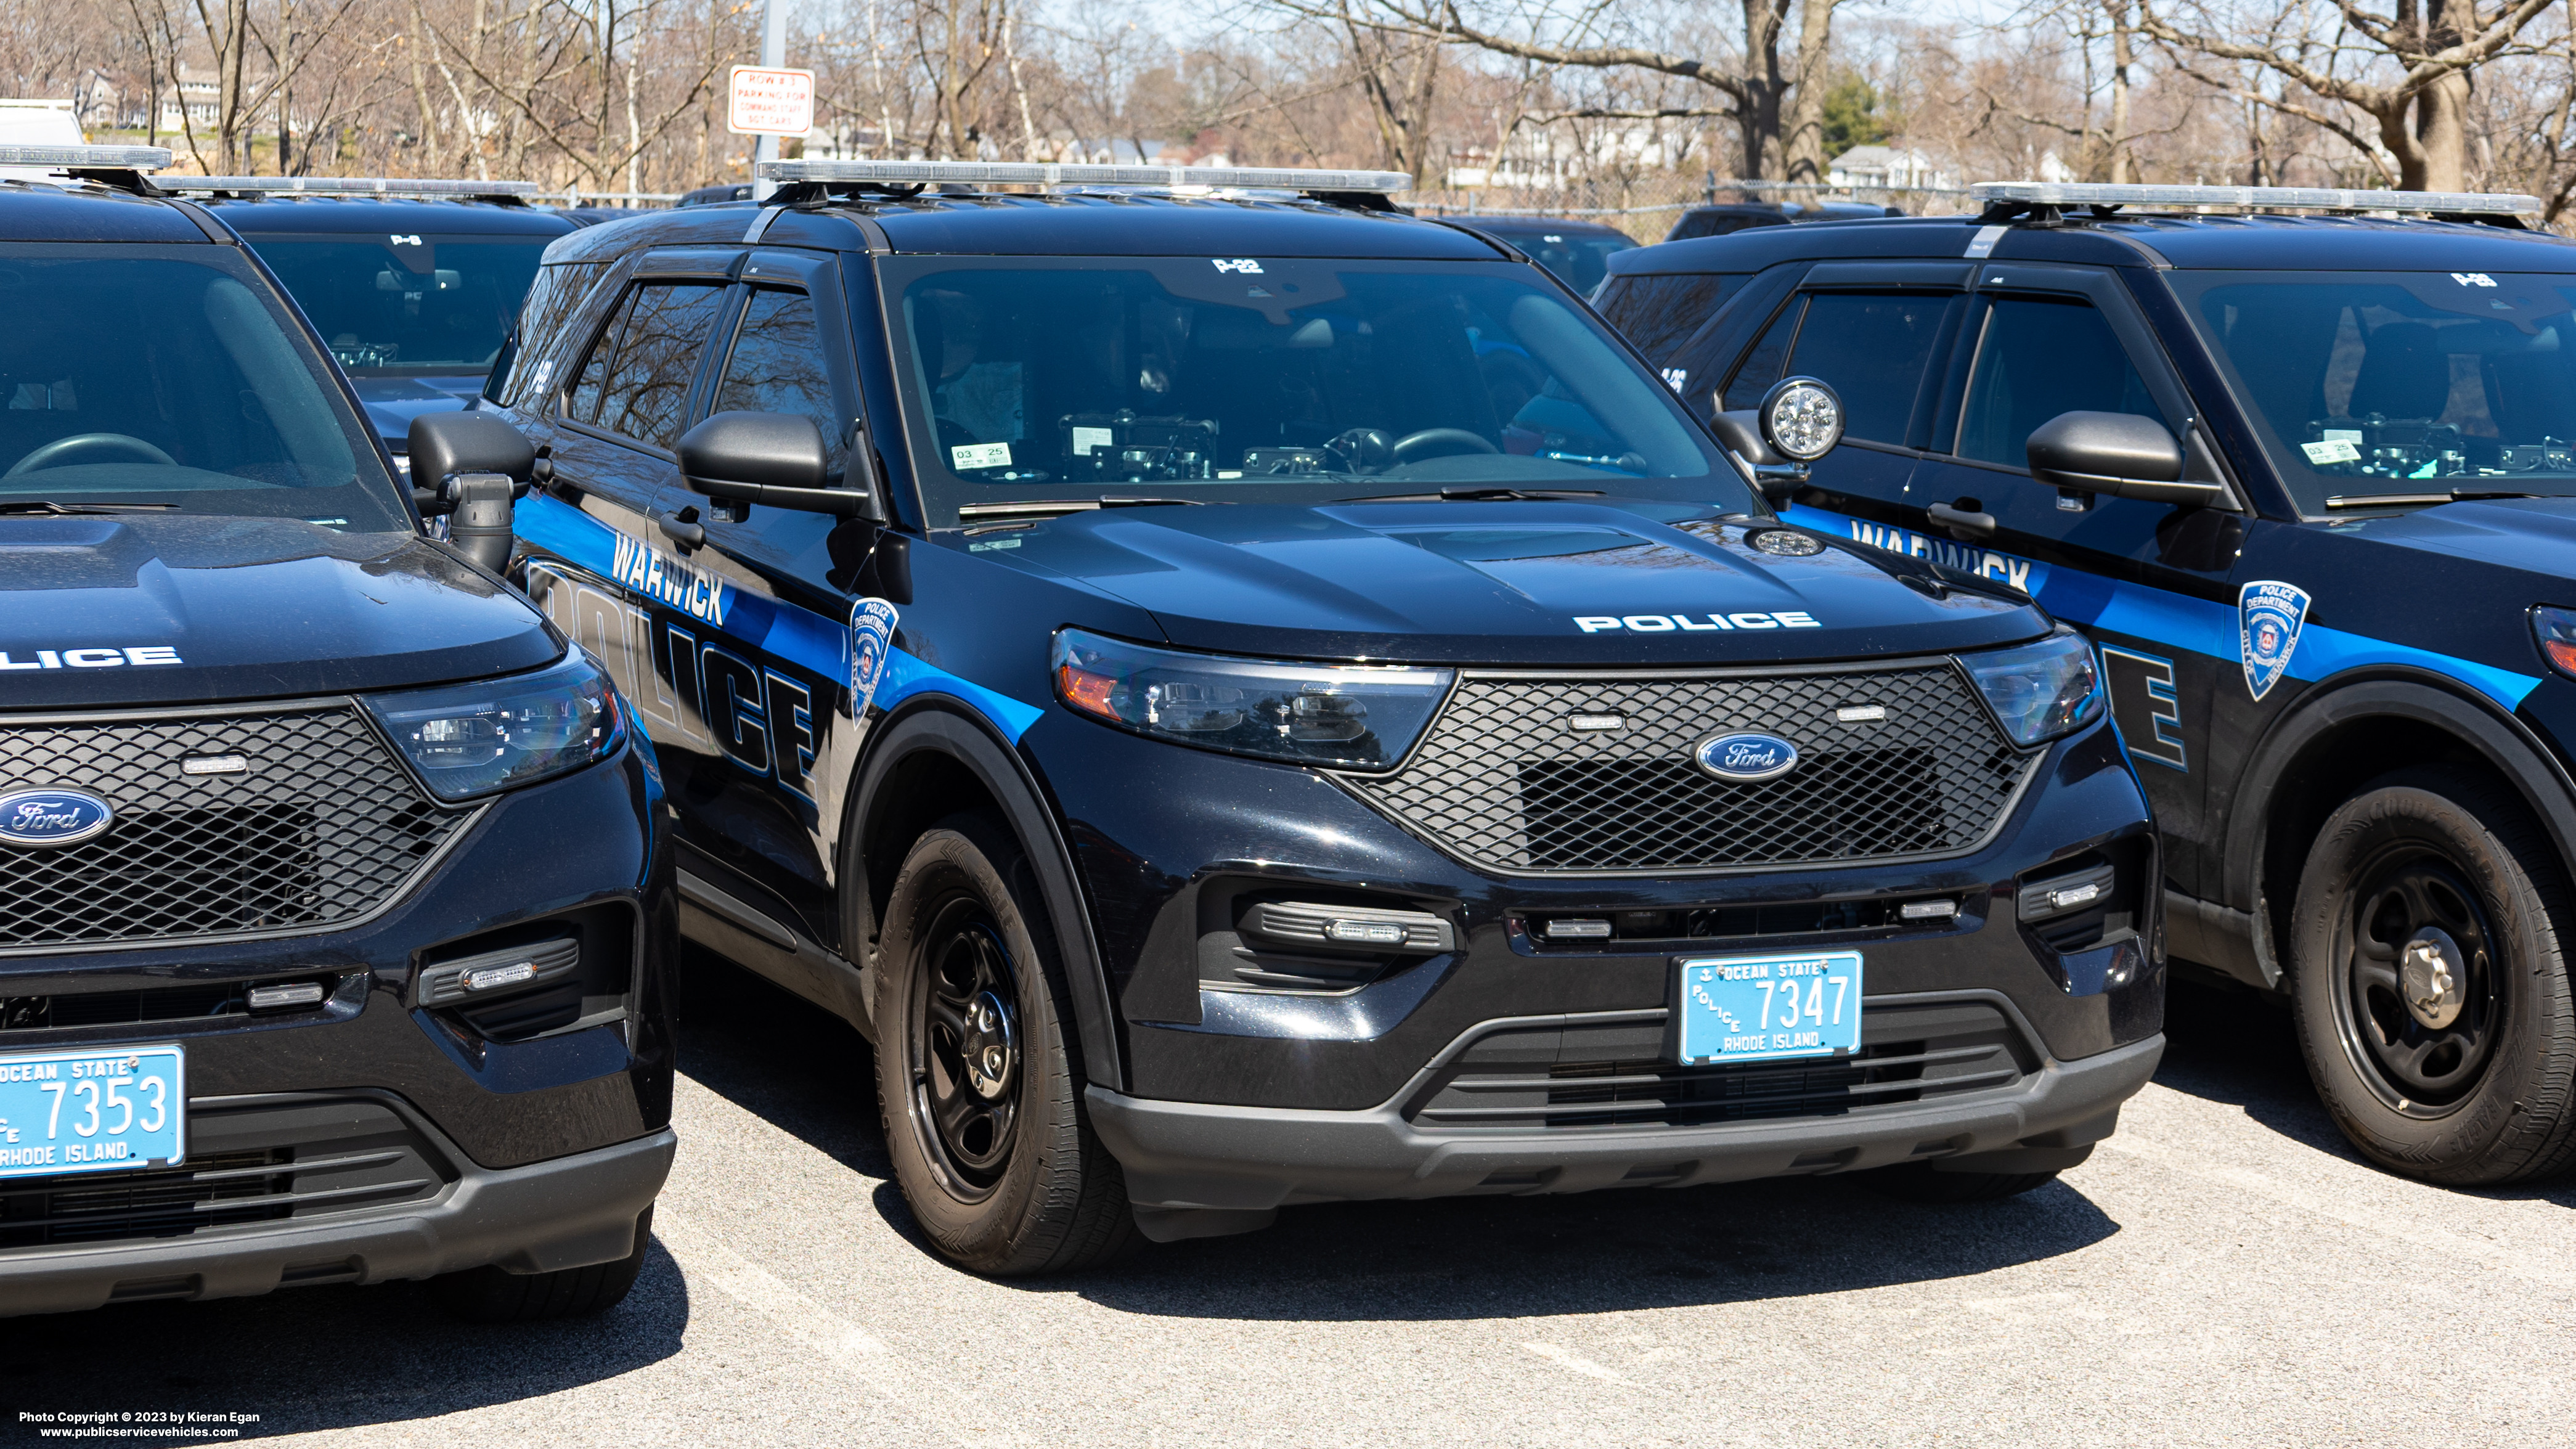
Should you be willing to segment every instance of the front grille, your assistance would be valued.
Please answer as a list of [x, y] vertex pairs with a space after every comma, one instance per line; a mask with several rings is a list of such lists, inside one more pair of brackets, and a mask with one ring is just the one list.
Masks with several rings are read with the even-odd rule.
[[[160, 719], [0, 724], [0, 789], [52, 786], [83, 788], [109, 801], [117, 816], [107, 833], [73, 847], [0, 849], [0, 948], [189, 938], [343, 924], [367, 915], [395, 894], [465, 818], [433, 806], [350, 707]], [[227, 755], [249, 762], [241, 774], [187, 775], [180, 766], [188, 758]]]
[[1684, 1067], [1655, 1057], [1664, 1026], [1661, 1019], [1618, 1023], [1571, 1023], [1563, 1028], [1500, 1032], [1480, 1039], [1445, 1066], [1405, 1113], [1419, 1127], [1457, 1132], [1562, 1132], [1650, 1125], [1692, 1127], [1748, 1120], [1840, 1115], [2016, 1086], [2039, 1060], [1998, 1008], [1982, 1001], [1865, 1007], [1860, 1050], [1852, 1057]]
[[187, 1236], [213, 1228], [314, 1216], [432, 1197], [456, 1173], [388, 1107], [368, 1100], [193, 1111], [188, 1121], [189, 1157], [178, 1167], [0, 1180], [0, 1250], [62, 1244]]
[[[2038, 761], [2011, 746], [1954, 667], [1937, 663], [1902, 668], [1811, 673], [1634, 679], [1464, 678], [1410, 761], [1389, 777], [1347, 777], [1359, 794], [1464, 861], [1503, 873], [1606, 873], [1739, 868], [1935, 856], [1971, 850], [1992, 833]], [[1713, 734], [1764, 731], [1789, 739], [1801, 751], [1797, 768], [1774, 780], [1744, 785], [1717, 779], [1695, 765], [1694, 748]], [[1578, 733], [1569, 722], [1575, 716], [1619, 716], [1621, 729]], [[1846, 722], [1836, 712], [1872, 705], [1884, 719]]]

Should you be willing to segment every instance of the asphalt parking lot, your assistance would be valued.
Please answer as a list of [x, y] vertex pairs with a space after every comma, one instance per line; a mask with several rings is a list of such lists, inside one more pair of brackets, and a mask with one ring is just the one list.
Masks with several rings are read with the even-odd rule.
[[1684, 1191], [1301, 1208], [1265, 1234], [1160, 1247], [1110, 1273], [1039, 1283], [990, 1283], [953, 1271], [917, 1245], [887, 1169], [860, 1038], [733, 967], [708, 962], [692, 974], [679, 1166], [658, 1211], [656, 1248], [634, 1296], [603, 1320], [481, 1331], [445, 1321], [413, 1285], [324, 1288], [214, 1304], [145, 1304], [80, 1316], [0, 1322], [0, 1399], [10, 1433], [34, 1437], [17, 1410], [187, 1410], [259, 1415], [246, 1437], [312, 1434], [347, 1443], [990, 1445], [1608, 1445], [2016, 1443], [2243, 1444], [2551, 1442], [2564, 1432], [2573, 1399], [2576, 1185], [2475, 1193], [2426, 1188], [2362, 1166], [2328, 1125], [2297, 1068], [2285, 1016], [2249, 997], [2179, 989], [2166, 1065], [2107, 1149], [2051, 1187], [2003, 1205], [1941, 1209], [1897, 1204], [1833, 1178]]

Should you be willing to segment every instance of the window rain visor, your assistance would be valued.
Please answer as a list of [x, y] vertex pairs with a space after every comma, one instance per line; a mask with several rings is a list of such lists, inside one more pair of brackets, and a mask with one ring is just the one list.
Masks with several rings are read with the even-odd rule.
[[2503, 273], [2175, 273], [2170, 279], [2252, 417], [2264, 449], [2304, 514], [2324, 514], [2329, 501], [2379, 495], [2447, 496], [2454, 490], [2576, 495], [2576, 289], [2566, 277]]
[[367, 698], [366, 703], [387, 733], [441, 800], [460, 800], [530, 783], [586, 766], [614, 751], [622, 736], [622, 724], [609, 679], [577, 648], [562, 663], [527, 675]]
[[1304, 503], [1470, 487], [1568, 490], [1707, 503], [1735, 512], [1758, 506], [1668, 390], [1577, 305], [1517, 264], [1369, 262], [1250, 258], [1020, 259], [924, 258], [882, 262], [914, 455], [935, 527], [952, 524], [962, 503], [1139, 494], [1211, 502]]
[[292, 314], [237, 247], [15, 243], [0, 247], [0, 379], [0, 502], [161, 506], [186, 513], [296, 518], [346, 532], [384, 532], [412, 526], [374, 441]]
[[323, 238], [247, 235], [247, 239], [304, 311], [341, 365], [353, 374], [476, 375], [489, 370], [536, 275], [548, 237], [487, 238], [426, 233]]
[[2080, 635], [2062, 625], [2047, 638], [2031, 645], [1959, 656], [2005, 729], [2017, 744], [2031, 747], [2091, 723], [2101, 712], [2104, 702], [2093, 654]]
[[1311, 765], [1370, 770], [1393, 768], [1429, 722], [1452, 681], [1448, 670], [1377, 666], [1321, 666], [1193, 654], [1157, 649], [1066, 628], [1054, 640], [1053, 671], [1058, 697], [1075, 711], [1151, 736], [1205, 748]]

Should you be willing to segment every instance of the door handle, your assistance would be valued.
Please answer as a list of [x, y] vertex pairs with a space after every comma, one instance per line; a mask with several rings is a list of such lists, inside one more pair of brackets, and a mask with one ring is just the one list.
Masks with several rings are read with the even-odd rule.
[[697, 508], [691, 506], [683, 508], [677, 515], [657, 513], [653, 515], [660, 531], [685, 552], [703, 546], [706, 540], [705, 528], [697, 521]]
[[1981, 539], [1992, 536], [1998, 529], [1997, 521], [1990, 513], [1960, 509], [1947, 504], [1937, 502], [1928, 506], [1927, 513], [1932, 521], [1957, 533]]

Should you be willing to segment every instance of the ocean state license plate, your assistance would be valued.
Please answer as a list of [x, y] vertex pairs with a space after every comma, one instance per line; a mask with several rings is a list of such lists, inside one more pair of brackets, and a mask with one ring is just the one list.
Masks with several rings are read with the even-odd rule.
[[1678, 1055], [1682, 1063], [1697, 1064], [1850, 1054], [1859, 1046], [1863, 962], [1858, 951], [1686, 959], [1680, 961]]
[[175, 1044], [0, 1054], [0, 1179], [82, 1172], [128, 1170], [176, 1164], [184, 1158], [184, 1050]]

